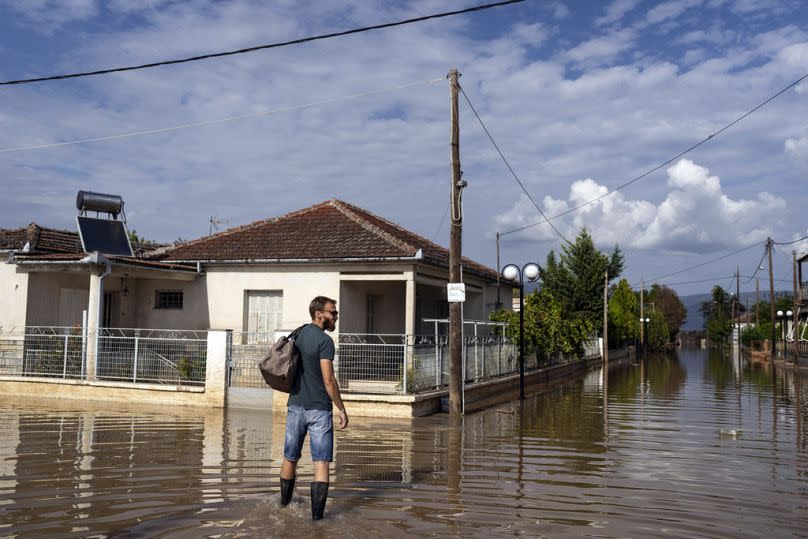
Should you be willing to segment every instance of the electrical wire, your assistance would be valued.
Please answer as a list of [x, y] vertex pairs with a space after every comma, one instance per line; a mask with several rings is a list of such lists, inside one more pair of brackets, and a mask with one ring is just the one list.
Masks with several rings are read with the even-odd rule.
[[[674, 282], [668, 282], [652, 283], [655, 284], [659, 284], [667, 286], [675, 286], [689, 284], [694, 284], [708, 282], [715, 282], [723, 280], [729, 278], [726, 276], [719, 277], [686, 281]], [[733, 278], [735, 276], [729, 276]]]
[[[646, 279], [646, 281], [652, 282], [689, 271], [735, 255], [750, 249], [761, 244], [763, 242], [758, 242], [732, 252], [696, 265], [692, 266], [667, 274], [650, 279]], [[638, 283], [631, 285], [632, 288], [638, 286]]]
[[528, 225], [523, 226], [501, 233], [503, 235], [514, 233], [556, 219], [599, 201], [650, 175], [713, 139], [758, 110], [787, 91], [796, 86], [808, 77], [808, 72], [801, 77], [734, 120], [717, 131], [713, 133], [667, 160], [644, 173], [622, 184], [605, 194], [571, 208], [544, 220]]
[[442, 78], [428, 80], [405, 84], [394, 87], [364, 92], [347, 96], [337, 97], [299, 105], [278, 108], [266, 111], [245, 114], [224, 118], [181, 125], [100, 137], [46, 144], [16, 147], [0, 149], [0, 153], [4, 153], [18, 151], [47, 149], [78, 144], [111, 140], [166, 132], [218, 124], [255, 117], [266, 116], [283, 112], [288, 112], [331, 103], [359, 98], [398, 90], [424, 84], [428, 85], [444, 81]]
[[33, 78], [4, 81], [0, 82], [0, 86], [9, 85], [18, 85], [99, 75], [121, 72], [139, 70], [161, 66], [178, 64], [242, 54], [268, 49], [294, 45], [381, 29], [394, 27], [441, 18], [485, 10], [497, 7], [524, 2], [526, 0], [507, 0], [494, 3], [479, 5], [464, 9], [440, 13], [343, 31], [306, 37], [288, 41], [262, 45], [246, 48], [177, 59], [160, 61], [144, 64], [59, 75], [55, 75]]
[[761, 269], [763, 261], [765, 258], [768, 252], [768, 243], [766, 246], [759, 262], [756, 266], [754, 273], [742, 284], [748, 284], [753, 279], [754, 279], [760, 269]]
[[527, 190], [505, 157], [482, 120], [480, 116], [467, 95], [462, 86], [458, 85], [465, 99], [484, 131], [490, 141], [502, 159], [508, 169], [525, 194], [540, 214], [551, 227], [560, 238], [567, 243], [571, 243], [550, 221]]
[[432, 242], [435, 243], [437, 239], [437, 237], [439, 233], [442, 228], [448, 214], [450, 208], [452, 204], [448, 203], [445, 211], [439, 225], [438, 226], [434, 233], [432, 238]]
[[774, 242], [775, 245], [781, 245], [781, 246], [794, 244], [808, 239], [808, 235], [806, 236], [802, 236], [804, 237], [788, 242]]

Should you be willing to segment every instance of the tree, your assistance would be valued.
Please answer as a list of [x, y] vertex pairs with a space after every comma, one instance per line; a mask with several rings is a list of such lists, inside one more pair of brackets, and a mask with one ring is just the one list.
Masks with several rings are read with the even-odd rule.
[[[525, 349], [530, 353], [535, 353], [540, 360], [547, 360], [555, 357], [560, 353], [583, 357], [584, 345], [590, 337], [594, 327], [583, 317], [565, 315], [562, 304], [546, 290], [537, 290], [525, 296], [524, 327]], [[500, 310], [491, 314], [491, 320], [507, 322], [505, 335], [514, 342], [518, 342], [519, 334], [519, 313], [508, 310]]]
[[647, 340], [649, 348], [654, 349], [659, 349], [664, 347], [669, 342], [670, 336], [669, 328], [663, 312], [659, 310], [653, 310], [647, 314], [649, 319]]
[[664, 285], [654, 284], [651, 288], [648, 297], [648, 302], [654, 305], [655, 309], [661, 311], [663, 315], [668, 328], [669, 335], [672, 337], [676, 336], [687, 317], [687, 309], [674, 290]]
[[623, 270], [623, 254], [616, 246], [610, 255], [597, 250], [591, 235], [586, 230], [582, 230], [573, 242], [566, 242], [558, 258], [552, 249], [548, 254], [544, 267], [540, 267], [540, 274], [544, 289], [561, 304], [565, 313], [580, 315], [593, 327], [597, 327], [603, 312], [603, 299], [604, 273], [607, 269], [610, 280], [618, 278]]
[[613, 291], [609, 299], [608, 308], [609, 336], [609, 342], [621, 346], [638, 338], [639, 334], [638, 305], [637, 298], [626, 279], [621, 279]]
[[720, 343], [724, 343], [731, 334], [732, 330], [732, 321], [731, 317], [732, 303], [731, 295], [726, 292], [721, 286], [717, 285], [713, 287], [710, 300], [702, 302], [700, 310], [704, 317], [705, 323], [705, 328], [708, 340]]

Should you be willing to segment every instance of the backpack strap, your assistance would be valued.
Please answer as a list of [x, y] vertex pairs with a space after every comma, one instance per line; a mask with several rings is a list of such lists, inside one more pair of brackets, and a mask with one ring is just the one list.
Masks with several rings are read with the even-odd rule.
[[289, 340], [295, 341], [304, 327], [305, 327], [309, 324], [303, 324], [290, 333], [288, 337]]

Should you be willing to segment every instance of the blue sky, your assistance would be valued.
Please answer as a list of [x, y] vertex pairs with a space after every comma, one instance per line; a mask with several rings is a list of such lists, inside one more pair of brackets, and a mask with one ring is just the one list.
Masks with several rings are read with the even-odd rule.
[[[145, 237], [163, 241], [207, 235], [211, 215], [238, 225], [337, 197], [363, 207], [445, 245], [449, 178], [449, 91], [443, 78], [452, 66], [462, 71], [461, 83], [526, 188], [547, 214], [554, 214], [608, 192], [697, 142], [808, 72], [808, 8], [801, 0], [620, 0], [601, 2], [532, 1], [464, 16], [216, 60], [90, 78], [0, 88], [0, 175], [5, 195], [0, 201], [0, 228], [31, 223], [73, 229], [75, 192], [83, 188], [123, 195], [130, 227]], [[592, 206], [553, 221], [568, 238], [585, 226], [604, 249], [619, 244], [626, 254], [626, 276], [633, 285], [731, 252], [771, 236], [785, 242], [808, 234], [805, 180], [808, 170], [808, 81], [686, 157]], [[274, 42], [476, 5], [472, 1], [186, 1], [0, 0], [0, 76], [3, 80], [153, 61]], [[466, 105], [461, 102], [461, 159], [466, 181], [464, 254], [495, 266], [495, 234], [541, 220], [497, 155]], [[737, 264], [745, 276], [753, 272], [763, 248], [757, 248], [664, 280], [683, 294], [708, 290], [714, 280], [726, 286]], [[502, 237], [502, 262], [543, 261], [548, 251], [559, 247], [559, 239], [546, 224]], [[244, 115], [242, 119], [143, 135], [41, 149], [13, 149], [209, 122]], [[775, 254], [777, 278], [790, 280], [789, 246]]]

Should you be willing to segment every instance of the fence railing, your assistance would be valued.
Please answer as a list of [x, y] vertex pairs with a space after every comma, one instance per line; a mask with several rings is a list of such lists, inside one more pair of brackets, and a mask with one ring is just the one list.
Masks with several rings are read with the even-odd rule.
[[[449, 353], [448, 340], [445, 335], [421, 335], [342, 333], [338, 337], [334, 367], [341, 391], [348, 393], [413, 394], [444, 388], [449, 384]], [[499, 335], [466, 336], [463, 343], [465, 382], [471, 383], [513, 374], [519, 371], [519, 346]], [[230, 361], [229, 388], [268, 388], [258, 368], [258, 363], [267, 353], [276, 336], [290, 331], [279, 330], [260, 334], [233, 331], [229, 353]], [[559, 356], [539, 362], [535, 354], [525, 351], [525, 368], [529, 370], [577, 360], [579, 358]], [[584, 357], [600, 356], [599, 343], [596, 339], [586, 344]]]
[[5, 375], [48, 377], [71, 379], [81, 379], [85, 377], [85, 356], [86, 338], [82, 333], [81, 328], [65, 327], [29, 326], [7, 332], [0, 332], [0, 374]]
[[232, 388], [268, 388], [258, 368], [258, 363], [269, 351], [277, 336], [289, 333], [293, 330], [285, 330], [280, 329], [270, 332], [232, 332], [229, 356], [229, 367], [228, 386]]
[[207, 353], [207, 332], [188, 330], [154, 330], [110, 328], [99, 328], [97, 338], [96, 378], [104, 380], [181, 385], [204, 385], [205, 380]]

